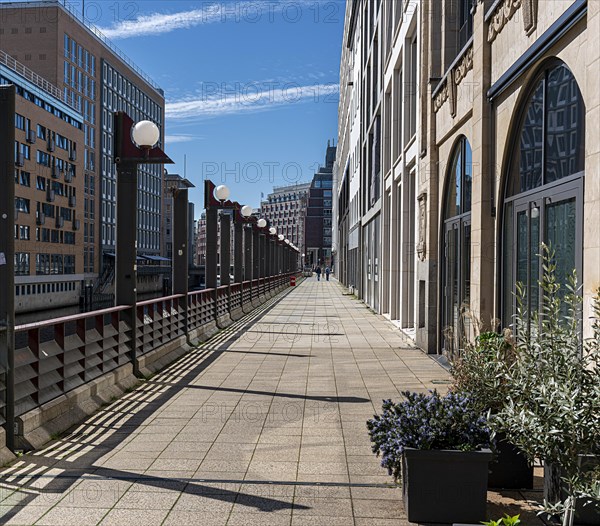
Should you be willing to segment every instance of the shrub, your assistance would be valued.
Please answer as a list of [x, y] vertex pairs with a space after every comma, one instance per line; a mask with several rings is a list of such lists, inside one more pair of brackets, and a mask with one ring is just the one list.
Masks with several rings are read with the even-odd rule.
[[382, 457], [381, 463], [396, 480], [400, 478], [402, 455], [405, 448], [411, 448], [427, 450], [437, 450], [446, 449], [468, 451], [477, 450], [490, 445], [490, 434], [486, 419], [475, 407], [470, 398], [460, 394], [450, 393], [442, 397], [436, 390], [428, 394], [405, 392], [401, 393], [407, 398], [398, 404], [386, 399], [383, 403], [383, 412], [367, 422], [373, 452]]

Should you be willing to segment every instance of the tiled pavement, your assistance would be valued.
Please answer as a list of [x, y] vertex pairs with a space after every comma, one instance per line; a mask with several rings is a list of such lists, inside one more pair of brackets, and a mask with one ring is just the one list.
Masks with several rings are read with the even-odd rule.
[[399, 492], [371, 452], [365, 422], [380, 406], [382, 398], [397, 398], [401, 389], [424, 390], [445, 386], [449, 375], [437, 363], [410, 345], [398, 330], [343, 291], [337, 282], [315, 281], [313, 277], [227, 329], [120, 399], [105, 407], [70, 434], [35, 453], [24, 456], [0, 474], [0, 523], [26, 525], [146, 525], [267, 526], [292, 525], [363, 526], [406, 525]]

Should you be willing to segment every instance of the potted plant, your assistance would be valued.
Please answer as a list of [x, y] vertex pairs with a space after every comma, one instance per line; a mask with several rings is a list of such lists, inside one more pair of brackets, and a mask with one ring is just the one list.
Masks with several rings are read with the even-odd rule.
[[582, 332], [582, 300], [575, 273], [571, 274], [566, 285], [558, 281], [553, 252], [544, 245], [542, 254], [543, 271], [540, 283], [541, 303], [539, 310], [532, 312], [526, 311], [525, 290], [518, 286], [518, 310], [514, 322], [514, 340], [515, 358], [504, 374], [508, 387], [508, 400], [495, 417], [511, 441], [532, 460], [538, 458], [544, 461], [546, 470], [545, 485], [546, 509], [552, 513], [558, 512], [562, 517], [563, 525], [573, 525], [576, 521], [576, 512], [592, 516], [590, 524], [599, 524], [600, 489], [591, 460], [599, 451], [600, 442], [600, 289], [595, 302], [595, 319], [591, 338], [584, 340]]
[[[506, 439], [506, 434], [495, 417], [507, 401], [510, 382], [505, 373], [510, 364], [514, 362], [514, 349], [504, 335], [489, 331], [479, 333], [474, 343], [465, 345], [460, 355], [452, 361], [453, 391], [466, 394], [482, 412], [489, 411], [489, 424], [495, 435], [493, 451], [494, 457], [490, 465], [488, 488], [520, 489], [533, 487], [533, 466], [522, 452]], [[479, 328], [482, 324], [474, 323], [475, 328]]]
[[464, 395], [453, 393], [442, 396], [435, 390], [429, 394], [407, 392], [402, 393], [406, 399], [398, 404], [385, 399], [382, 413], [367, 422], [373, 452], [382, 457], [381, 463], [396, 480], [402, 479], [404, 503], [409, 521], [438, 523], [477, 522], [486, 517], [488, 463], [492, 457], [490, 449], [490, 433], [486, 418], [476, 410], [471, 400]]

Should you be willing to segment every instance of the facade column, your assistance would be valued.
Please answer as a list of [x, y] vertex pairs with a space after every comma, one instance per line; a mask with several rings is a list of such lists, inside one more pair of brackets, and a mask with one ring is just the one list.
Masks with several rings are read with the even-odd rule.
[[473, 109], [472, 120], [473, 124], [472, 157], [473, 174], [472, 181], [471, 248], [470, 306], [478, 319], [486, 323], [486, 330], [493, 329], [487, 325], [494, 315], [495, 309], [494, 301], [495, 249], [495, 220], [492, 216], [492, 189], [496, 185], [493, 179], [494, 169], [494, 160], [490, 154], [492, 150], [490, 128], [493, 122], [491, 112], [493, 108], [486, 95], [491, 85], [491, 48], [487, 41], [486, 25], [484, 19], [485, 11], [480, 3], [474, 13], [473, 28], [473, 79], [482, 79], [482, 85], [473, 85], [469, 95], [473, 100]]

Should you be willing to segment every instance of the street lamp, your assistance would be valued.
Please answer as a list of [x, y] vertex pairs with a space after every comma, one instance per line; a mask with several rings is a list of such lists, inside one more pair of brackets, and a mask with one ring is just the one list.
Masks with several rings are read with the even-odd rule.
[[141, 148], [153, 148], [158, 142], [160, 138], [160, 130], [156, 124], [147, 120], [139, 122], [132, 127], [132, 137], [135, 143]]
[[278, 237], [279, 240], [282, 241], [284, 240], [284, 237], [281, 233]]
[[130, 358], [133, 365], [134, 374], [139, 374], [136, 356], [137, 350], [136, 326], [137, 322], [136, 306], [137, 300], [137, 214], [138, 180], [137, 173], [139, 164], [172, 164], [173, 162], [157, 145], [160, 138], [160, 131], [156, 125], [149, 121], [142, 121], [135, 124], [129, 115], [124, 112], [114, 112], [114, 162], [117, 170], [116, 221], [115, 305], [128, 305], [130, 307], [122, 313], [124, 322], [130, 327], [131, 337], [128, 343]]
[[225, 201], [229, 198], [230, 194], [230, 189], [225, 185], [221, 185], [217, 186], [214, 192], [215, 198], [222, 202]]
[[275, 235], [277, 231], [276, 228], [272, 227], [269, 230], [270, 234]]
[[251, 217], [252, 213], [252, 207], [248, 205], [245, 205], [241, 207], [240, 212], [242, 216], [246, 218]]
[[260, 218], [257, 222], [257, 226], [260, 228], [264, 228], [267, 226], [267, 222], [264, 218]]

